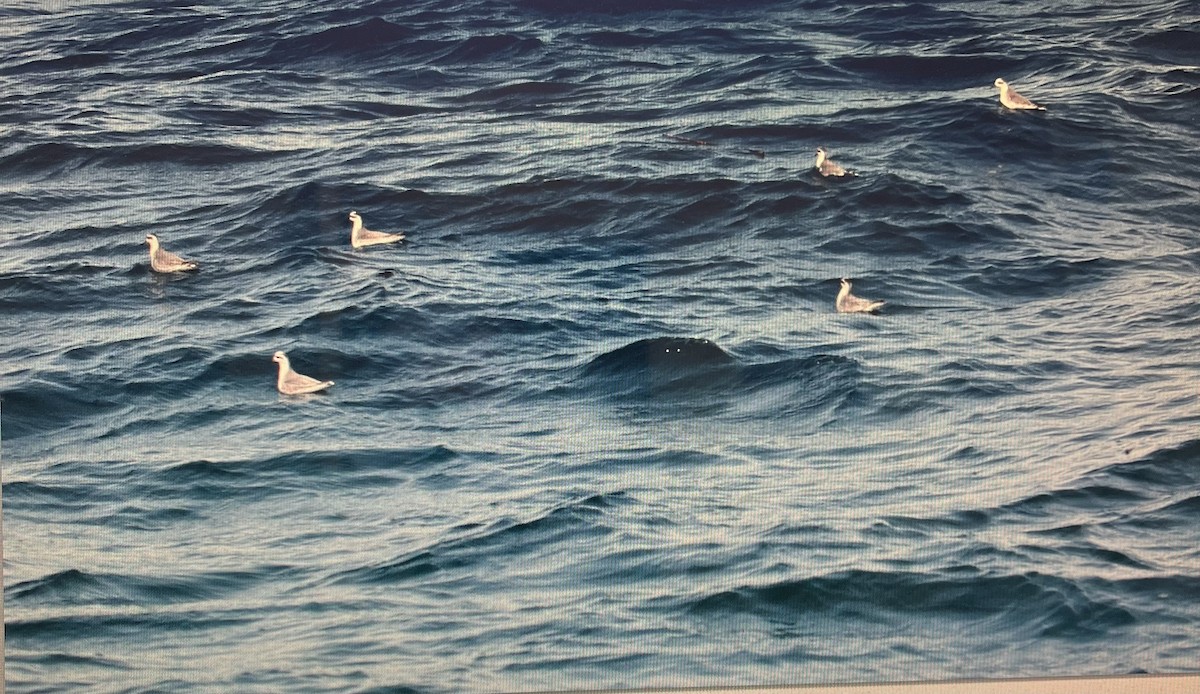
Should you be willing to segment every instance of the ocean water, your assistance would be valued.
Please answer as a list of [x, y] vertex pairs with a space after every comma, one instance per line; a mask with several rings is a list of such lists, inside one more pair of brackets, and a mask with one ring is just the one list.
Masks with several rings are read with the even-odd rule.
[[[695, 0], [79, 3], [19, 1], [0, 8], [0, 329], [6, 673], [9, 692], [484, 692], [1176, 672], [1200, 670], [1200, 156], [1200, 21], [1193, 2], [716, 2]], [[337, 383], [326, 394], [290, 399], [275, 392], [272, 352], [285, 349], [298, 371]], [[197, 273], [164, 278], [149, 271], [145, 234], [202, 266]], [[405, 243], [353, 251], [348, 242], [351, 209], [375, 229], [407, 233]], [[834, 311], [841, 276], [861, 295], [888, 301], [876, 316]], [[1011, 113], [997, 104], [997, 76], [1048, 109]], [[811, 168], [818, 145], [858, 176], [825, 180]]]

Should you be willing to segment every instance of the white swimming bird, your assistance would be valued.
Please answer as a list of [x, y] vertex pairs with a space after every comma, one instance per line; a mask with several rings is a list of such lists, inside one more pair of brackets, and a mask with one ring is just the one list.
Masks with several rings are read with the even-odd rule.
[[351, 211], [348, 216], [352, 223], [351, 236], [351, 243], [354, 248], [360, 248], [365, 246], [398, 242], [404, 239], [405, 235], [401, 233], [397, 234], [386, 233], [369, 230], [363, 226], [362, 217], [355, 211]]
[[838, 312], [873, 312], [886, 303], [882, 300], [871, 300], [858, 297], [850, 293], [851, 287], [851, 283], [845, 278], [841, 278], [841, 287], [836, 300], [836, 307]]
[[170, 273], [195, 270], [199, 267], [196, 262], [185, 260], [179, 256], [163, 249], [157, 236], [153, 234], [147, 234], [145, 241], [149, 246], [149, 254], [151, 267], [155, 272], [164, 273]]
[[1044, 107], [1034, 103], [1017, 92], [1002, 78], [997, 78], [994, 82], [994, 86], [1000, 89], [1000, 103], [1004, 106], [1010, 109], [1021, 110], [1046, 110]]
[[283, 395], [292, 395], [312, 393], [326, 389], [334, 385], [334, 381], [321, 381], [298, 373], [292, 370], [289, 359], [283, 351], [276, 351], [271, 360], [278, 364], [277, 390]]
[[831, 160], [827, 158], [827, 152], [822, 148], [817, 148], [816, 152], [815, 167], [822, 176], [835, 176], [839, 177], [853, 174]]

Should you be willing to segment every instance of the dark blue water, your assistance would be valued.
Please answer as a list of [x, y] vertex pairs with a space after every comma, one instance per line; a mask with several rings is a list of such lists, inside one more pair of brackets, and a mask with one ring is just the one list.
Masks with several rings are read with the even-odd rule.
[[[0, 301], [7, 685], [10, 691], [360, 691], [483, 692], [661, 685], [695, 686], [1193, 671], [1200, 662], [1200, 230], [1200, 23], [1193, 2], [897, 4], [893, 3], [477, 0], [334, 3], [10, 3], [0, 11]], [[337, 382], [324, 396], [279, 397], [271, 355], [282, 348], [300, 372]], [[202, 269], [169, 279], [150, 273], [143, 237], [151, 232]], [[348, 211], [378, 230], [407, 232], [403, 245], [350, 249]], [[840, 276], [860, 295], [889, 302], [877, 316], [834, 312]], [[1048, 111], [1011, 113], [998, 105], [993, 79], [1003, 77]], [[811, 170], [818, 145], [859, 176], [825, 180]]]

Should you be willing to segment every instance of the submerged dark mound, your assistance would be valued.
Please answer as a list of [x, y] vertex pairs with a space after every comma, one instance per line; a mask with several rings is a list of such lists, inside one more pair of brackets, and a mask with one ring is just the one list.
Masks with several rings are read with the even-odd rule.
[[631, 370], [665, 370], [728, 363], [734, 358], [717, 345], [707, 339], [680, 337], [658, 337], [639, 340], [617, 349], [598, 356], [589, 363], [587, 369], [589, 373], [600, 371], [621, 372]]

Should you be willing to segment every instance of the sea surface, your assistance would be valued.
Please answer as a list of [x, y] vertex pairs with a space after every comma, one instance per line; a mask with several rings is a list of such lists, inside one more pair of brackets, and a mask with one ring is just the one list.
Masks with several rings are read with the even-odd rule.
[[[619, 0], [16, 2], [0, 7], [0, 425], [3, 472], [5, 671], [9, 692], [486, 692], [1183, 672], [1200, 670], [1200, 22], [1193, 0], [920, 3]], [[274, 351], [285, 350], [298, 372], [337, 382], [325, 394], [286, 398], [275, 391]], [[348, 243], [352, 209], [374, 230], [406, 232], [404, 243], [353, 250]], [[201, 267], [174, 277], [150, 271], [146, 234]], [[876, 315], [837, 313], [833, 303], [843, 276], [858, 295], [887, 301]], [[997, 76], [1047, 109], [1015, 113], [998, 105]], [[824, 179], [812, 169], [817, 146], [858, 175]]]

